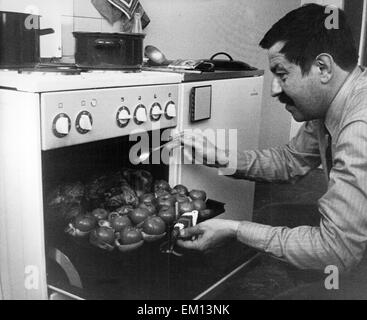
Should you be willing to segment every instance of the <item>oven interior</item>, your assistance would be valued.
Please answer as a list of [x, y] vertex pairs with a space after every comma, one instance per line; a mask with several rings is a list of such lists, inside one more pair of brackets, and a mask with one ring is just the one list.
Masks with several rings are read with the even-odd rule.
[[[217, 252], [205, 254], [196, 252], [185, 252], [183, 257], [161, 253], [159, 247], [162, 241], [147, 243], [137, 250], [130, 252], [121, 252], [115, 249], [111, 252], [92, 246], [87, 239], [74, 238], [64, 232], [66, 225], [64, 220], [54, 219], [53, 213], [48, 210], [46, 201], [50, 192], [60, 184], [80, 181], [84, 184], [90, 177], [126, 168], [149, 171], [155, 180], [169, 180], [169, 166], [164, 164], [156, 164], [132, 166], [129, 160], [129, 149], [135, 142], [129, 141], [129, 137], [119, 138], [42, 152], [44, 207], [46, 263], [48, 285], [55, 287], [84, 299], [103, 300], [120, 300], [193, 299], [247, 258], [249, 254], [247, 248], [231, 246], [231, 250], [223, 250], [222, 256]], [[230, 257], [226, 255], [229, 251], [233, 253]]]

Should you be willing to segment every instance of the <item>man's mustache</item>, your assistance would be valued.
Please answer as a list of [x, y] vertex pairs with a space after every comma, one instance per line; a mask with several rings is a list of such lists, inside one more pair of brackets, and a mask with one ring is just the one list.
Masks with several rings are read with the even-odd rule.
[[278, 98], [281, 103], [289, 105], [294, 105], [294, 101], [289, 97], [285, 94], [283, 93], [279, 95]]

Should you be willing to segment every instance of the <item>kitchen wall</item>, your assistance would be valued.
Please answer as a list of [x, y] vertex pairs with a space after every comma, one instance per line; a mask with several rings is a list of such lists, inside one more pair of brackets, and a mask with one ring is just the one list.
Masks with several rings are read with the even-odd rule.
[[[184, 58], [208, 58], [216, 52], [224, 51], [230, 54], [235, 60], [242, 60], [259, 68], [266, 70], [265, 79], [260, 146], [264, 148], [271, 146], [283, 144], [288, 141], [291, 121], [290, 116], [284, 109], [282, 105], [270, 96], [271, 75], [268, 69], [268, 62], [266, 52], [257, 46], [264, 34], [275, 22], [289, 11], [300, 6], [302, 0], [154, 0], [140, 0], [152, 22], [145, 31], [147, 35], [144, 43], [154, 45], [161, 49], [169, 59]], [[91, 31], [116, 32], [120, 30], [120, 23], [110, 24], [101, 17], [89, 0], [0, 0], [0, 8], [15, 6], [22, 8], [30, 4], [39, 4], [48, 11], [47, 16], [61, 25], [61, 48], [59, 51], [53, 43], [53, 50], [49, 49], [48, 53], [53, 52], [62, 53], [64, 61], [72, 61], [74, 49], [73, 31]]]
[[258, 47], [258, 43], [269, 28], [279, 19], [289, 11], [300, 6], [300, 0], [173, 0], [141, 0], [142, 5], [149, 14], [152, 21], [146, 30], [147, 34], [145, 43], [154, 45], [161, 49], [169, 59], [182, 58], [208, 58], [216, 52], [224, 51], [230, 54], [234, 59], [243, 60], [259, 68], [266, 70], [265, 81], [260, 142], [261, 148], [288, 143], [291, 119], [289, 114], [280, 103], [270, 97], [271, 74], [268, 68], [268, 59], [265, 51]]

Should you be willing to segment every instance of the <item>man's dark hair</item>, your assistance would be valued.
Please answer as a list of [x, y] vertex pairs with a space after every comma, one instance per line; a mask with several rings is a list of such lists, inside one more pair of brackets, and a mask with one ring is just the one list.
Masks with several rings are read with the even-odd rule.
[[325, 11], [327, 7], [315, 4], [307, 4], [289, 13], [275, 24], [267, 33], [260, 43], [260, 46], [264, 49], [269, 49], [275, 44], [280, 41], [284, 41], [285, 44], [281, 51], [289, 61], [301, 67], [303, 74], [308, 74], [314, 61], [319, 54], [323, 53], [327, 53], [331, 55], [337, 65], [346, 71], [352, 71], [356, 66], [358, 62], [358, 56], [356, 47], [351, 29], [348, 24], [346, 16], [343, 10], [338, 10], [339, 18], [339, 24], [338, 29], [327, 29], [326, 22], [330, 14]]

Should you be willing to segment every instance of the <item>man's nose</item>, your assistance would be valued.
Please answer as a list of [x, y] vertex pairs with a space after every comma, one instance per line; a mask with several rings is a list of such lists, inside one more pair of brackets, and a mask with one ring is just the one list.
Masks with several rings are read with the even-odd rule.
[[274, 77], [272, 83], [271, 89], [271, 93], [272, 97], [276, 97], [283, 92], [283, 91], [278, 79]]

